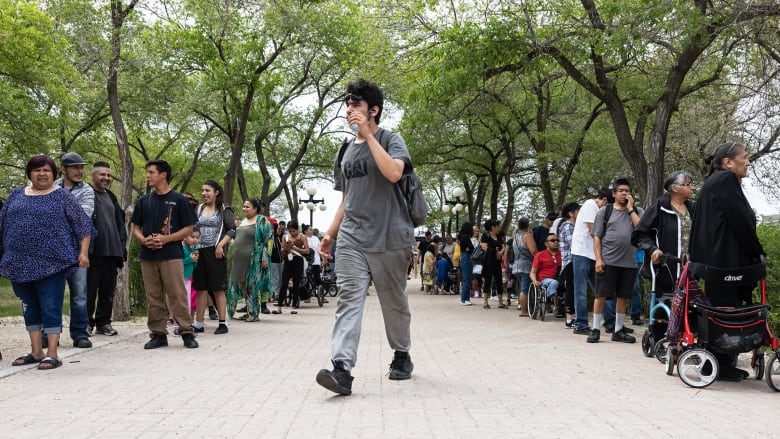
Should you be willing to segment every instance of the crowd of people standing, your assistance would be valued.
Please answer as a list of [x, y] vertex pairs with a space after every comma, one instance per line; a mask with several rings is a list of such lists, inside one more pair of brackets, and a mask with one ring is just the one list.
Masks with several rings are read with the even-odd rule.
[[[244, 201], [241, 219], [236, 219], [232, 208], [225, 203], [221, 185], [211, 179], [203, 183], [201, 203], [170, 188], [172, 169], [166, 161], [154, 160], [145, 164], [147, 183], [152, 190], [135, 203], [131, 220], [133, 237], [141, 243], [140, 260], [146, 296], [150, 339], [143, 347], [150, 349], [168, 346], [168, 325], [187, 348], [198, 348], [195, 333], [204, 332], [206, 308], [217, 323], [215, 334], [228, 333], [228, 319], [242, 311], [241, 321], [257, 322], [261, 313], [270, 314], [267, 303], [273, 297], [278, 299], [278, 309], [285, 304], [283, 282], [287, 278], [301, 279], [304, 266], [288, 256], [314, 256], [311, 266], [313, 275], [320, 276], [321, 255], [308, 255], [310, 247], [316, 253], [319, 242], [310, 226], [303, 225], [305, 234], [299, 234], [297, 221], [279, 222], [267, 215], [266, 206], [258, 197]], [[37, 155], [28, 160], [25, 172], [30, 184], [11, 193], [0, 211], [0, 275], [11, 280], [13, 290], [23, 304], [25, 326], [31, 338], [30, 352], [13, 360], [12, 365], [19, 366], [37, 363], [40, 370], [57, 368], [62, 364], [57, 351], [63, 326], [62, 312], [66, 283], [70, 297], [69, 329], [74, 348], [90, 348], [93, 335], [115, 336], [119, 333], [112, 325], [113, 304], [118, 272], [127, 261], [128, 236], [124, 210], [109, 188], [113, 179], [110, 166], [106, 161], [93, 162], [91, 183], [83, 180], [86, 162], [78, 153], [68, 152], [61, 157], [59, 167], [47, 155]], [[298, 306], [300, 284], [296, 281], [291, 288], [293, 314]], [[228, 265], [229, 245], [235, 241], [235, 247]], [[242, 298], [245, 302], [245, 309], [235, 309]], [[294, 240], [300, 247], [290, 246]]]
[[[705, 160], [712, 170], [701, 188], [697, 202], [693, 201], [693, 175], [684, 171], [673, 171], [663, 183], [664, 195], [648, 204], [647, 212], [635, 204], [630, 181], [625, 178], [617, 178], [611, 186], [583, 203], [571, 202], [564, 205], [559, 213], [548, 213], [541, 224], [532, 229], [528, 218], [520, 218], [514, 231], [508, 239], [502, 234], [499, 221], [488, 219], [481, 228], [468, 222], [462, 224], [456, 236], [461, 298], [460, 305], [472, 305], [472, 298], [483, 297], [483, 308], [491, 309], [490, 300], [498, 301], [498, 308], [508, 308], [513, 297], [517, 297], [520, 318], [529, 316], [528, 293], [532, 287], [543, 287], [547, 292], [554, 312], [574, 334], [585, 335], [588, 343], [599, 343], [602, 331], [611, 334], [612, 342], [635, 343], [634, 330], [627, 324], [642, 325], [641, 305], [642, 273], [657, 272], [656, 291], [673, 292], [681, 272], [681, 262], [659, 269], [664, 254], [717, 267], [744, 267], [758, 263], [764, 252], [756, 234], [756, 219], [740, 185], [750, 164], [745, 146], [739, 143], [727, 143], [720, 146]], [[752, 302], [752, 287], [730, 289], [717, 288], [707, 293], [715, 306], [738, 306]], [[444, 252], [443, 240], [428, 233], [418, 244], [419, 253], [426, 249], [420, 273], [423, 280], [423, 288], [437, 254]], [[746, 374], [736, 369], [734, 356], [720, 356], [721, 380], [739, 380]], [[588, 290], [593, 293], [592, 316], [589, 320]]]

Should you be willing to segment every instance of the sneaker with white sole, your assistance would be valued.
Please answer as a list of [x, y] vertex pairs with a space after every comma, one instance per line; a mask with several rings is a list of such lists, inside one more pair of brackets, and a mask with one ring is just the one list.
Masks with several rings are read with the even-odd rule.
[[469, 301], [464, 301], [466, 302], [461, 302], [461, 305], [465, 306], [469, 306], [474, 305]]

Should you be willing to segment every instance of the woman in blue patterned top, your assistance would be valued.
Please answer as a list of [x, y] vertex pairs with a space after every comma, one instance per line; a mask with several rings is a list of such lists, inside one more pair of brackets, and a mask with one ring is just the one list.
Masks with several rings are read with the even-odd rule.
[[[89, 266], [88, 250], [93, 228], [90, 220], [79, 203], [68, 191], [53, 184], [57, 169], [53, 160], [45, 155], [35, 155], [26, 164], [26, 176], [31, 182], [30, 186], [14, 189], [0, 212], [0, 276], [10, 279], [15, 294], [22, 302], [25, 325], [31, 339], [31, 352], [16, 359], [12, 364], [16, 366], [38, 363], [38, 369], [45, 370], [57, 368], [62, 364], [56, 351], [62, 327], [62, 310], [66, 278], [78, 268]], [[47, 335], [48, 349], [45, 355], [42, 347], [41, 330]]]

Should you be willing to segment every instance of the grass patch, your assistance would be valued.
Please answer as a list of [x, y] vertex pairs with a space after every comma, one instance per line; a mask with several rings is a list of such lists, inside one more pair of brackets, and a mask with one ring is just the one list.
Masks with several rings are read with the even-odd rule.
[[[0, 277], [0, 317], [22, 316], [22, 306], [20, 300], [15, 295], [11, 286], [11, 281]], [[70, 311], [69, 306], [70, 302], [68, 289], [66, 284], [64, 303], [63, 306], [63, 315], [69, 315]]]

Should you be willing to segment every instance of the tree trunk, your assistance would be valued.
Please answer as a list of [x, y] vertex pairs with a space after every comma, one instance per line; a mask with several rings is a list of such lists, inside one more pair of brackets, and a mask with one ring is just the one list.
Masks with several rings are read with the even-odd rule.
[[[120, 107], [118, 87], [118, 73], [121, 51], [121, 33], [124, 21], [128, 15], [133, 9], [138, 0], [132, 0], [127, 8], [123, 8], [121, 0], [112, 0], [111, 4], [112, 22], [112, 36], [111, 40], [112, 56], [109, 65], [109, 72], [107, 86], [109, 106], [114, 128], [120, 160], [122, 164], [122, 170], [121, 174], [122, 188], [120, 200], [120, 204], [125, 207], [127, 221], [128, 206], [131, 204], [134, 167], [130, 151], [129, 143], [122, 116]], [[118, 276], [113, 306], [113, 319], [119, 321], [129, 320], [131, 316], [129, 299], [128, 264], [125, 263]], [[133, 235], [129, 234], [128, 247]]]

